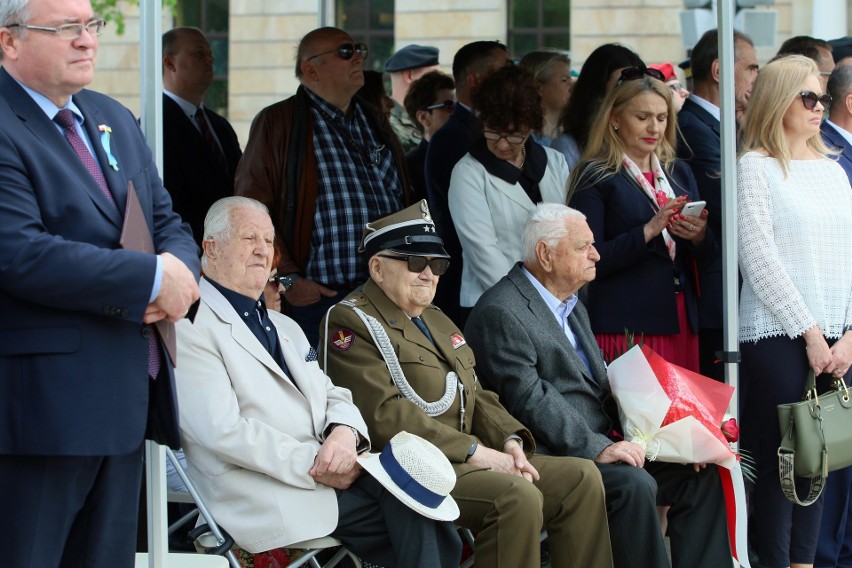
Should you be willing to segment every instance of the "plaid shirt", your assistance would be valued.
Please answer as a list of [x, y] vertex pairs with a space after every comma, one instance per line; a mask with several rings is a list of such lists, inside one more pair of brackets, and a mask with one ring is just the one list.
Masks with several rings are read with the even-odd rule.
[[306, 277], [329, 286], [342, 286], [366, 281], [368, 277], [367, 260], [357, 249], [366, 223], [399, 211], [403, 205], [402, 178], [395, 164], [391, 150], [370, 127], [363, 110], [354, 100], [350, 107], [350, 117], [346, 118], [341, 110], [325, 101], [309, 90], [305, 90], [311, 102], [314, 127], [313, 139], [319, 174], [316, 207], [310, 253], [305, 272]]

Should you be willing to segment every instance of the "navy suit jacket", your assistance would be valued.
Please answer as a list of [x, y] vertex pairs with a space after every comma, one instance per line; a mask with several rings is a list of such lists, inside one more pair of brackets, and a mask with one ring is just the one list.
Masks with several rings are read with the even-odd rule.
[[203, 237], [203, 222], [209, 207], [217, 200], [234, 194], [234, 177], [241, 155], [241, 151], [236, 133], [226, 119], [205, 107], [204, 110], [223, 149], [228, 169], [223, 169], [200, 132], [174, 100], [163, 94], [163, 181], [172, 198], [174, 211], [189, 223], [196, 241], [199, 245]]
[[[72, 96], [85, 118], [84, 125], [117, 206], [112, 206], [55, 124], [5, 70], [0, 70], [0, 307], [0, 455], [112, 455], [132, 452], [141, 445], [147, 428], [162, 442], [179, 444], [172, 369], [152, 383], [147, 376], [149, 328], [141, 323], [152, 289], [156, 266], [155, 255], [121, 249], [119, 244], [129, 180], [134, 184], [158, 253], [171, 252], [197, 273], [199, 268], [198, 251], [186, 227], [174, 212], [137, 122], [129, 110], [104, 95], [85, 90]], [[118, 163], [118, 170], [109, 167], [100, 137], [99, 124], [111, 127], [110, 148]], [[154, 403], [149, 421], [149, 396]]]
[[842, 166], [851, 182], [852, 182], [852, 147], [840, 133], [832, 126], [825, 122], [821, 123], [821, 132], [824, 140], [829, 147], [840, 152], [837, 158], [838, 163]]
[[[674, 276], [677, 270], [684, 290], [689, 320], [693, 331], [697, 333], [697, 305], [692, 258], [700, 264], [711, 260], [717, 251], [714, 239], [707, 237], [700, 247], [695, 247], [688, 241], [676, 238], [677, 250], [676, 260], [673, 264], [661, 234], [645, 244], [643, 227], [656, 213], [650, 199], [626, 170], [599, 180], [594, 172], [581, 175], [569, 205], [585, 213], [601, 258], [597, 265], [597, 277], [589, 285], [587, 306], [592, 328], [595, 333], [624, 334], [625, 328], [631, 332], [655, 334], [672, 334], [680, 332], [675, 296]], [[676, 196], [687, 195], [691, 201], [698, 199], [695, 181], [688, 166], [677, 160], [668, 179]]]
[[707, 111], [688, 98], [678, 116], [680, 135], [678, 142], [678, 157], [688, 164], [696, 181], [700, 199], [705, 200], [709, 215], [707, 219], [719, 252], [716, 257], [703, 265], [699, 271], [700, 278], [699, 323], [701, 328], [710, 329], [721, 329], [723, 325], [723, 271], [721, 250], [722, 228], [721, 163], [720, 122]]
[[476, 117], [461, 104], [456, 103], [454, 110], [447, 122], [434, 134], [427, 148], [425, 163], [425, 175], [427, 196], [431, 214], [435, 222], [437, 231], [443, 241], [445, 249], [452, 259], [448, 270], [441, 278], [434, 301], [451, 319], [459, 323], [459, 291], [461, 286], [462, 264], [462, 248], [451, 217], [448, 202], [448, 193], [453, 168], [467, 152], [475, 137], [481, 134], [481, 126]]

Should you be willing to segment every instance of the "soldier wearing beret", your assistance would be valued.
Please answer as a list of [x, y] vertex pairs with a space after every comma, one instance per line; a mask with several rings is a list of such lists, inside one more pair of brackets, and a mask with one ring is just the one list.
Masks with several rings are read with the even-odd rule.
[[420, 435], [438, 446], [452, 463], [458, 478], [452, 494], [462, 512], [456, 524], [478, 531], [475, 548], [478, 565], [508, 567], [539, 566], [539, 532], [547, 529], [552, 566], [612, 567], [602, 480], [591, 460], [534, 455], [535, 443], [529, 431], [503, 408], [493, 392], [483, 389], [476, 377], [474, 355], [457, 326], [431, 303], [440, 276], [450, 261], [436, 232], [425, 201], [367, 225], [361, 247], [369, 258], [369, 278], [362, 290], [351, 293], [344, 301], [329, 310], [321, 326], [320, 362], [334, 382], [349, 389], [364, 417], [375, 445], [382, 445], [402, 429]]
[[406, 113], [404, 107], [404, 100], [412, 83], [427, 73], [439, 69], [439, 50], [435, 47], [412, 44], [397, 51], [386, 61], [384, 70], [391, 75], [392, 97], [396, 103], [391, 112], [391, 126], [406, 152], [412, 151], [421, 142], [422, 136], [417, 126]]

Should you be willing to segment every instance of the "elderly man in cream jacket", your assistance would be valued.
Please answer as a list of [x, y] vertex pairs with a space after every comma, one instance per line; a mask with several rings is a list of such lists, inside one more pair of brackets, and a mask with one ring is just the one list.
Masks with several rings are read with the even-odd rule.
[[256, 553], [331, 534], [361, 558], [385, 566], [458, 566], [461, 545], [452, 523], [433, 521], [405, 506], [359, 467], [357, 454], [370, 448], [367, 428], [347, 389], [334, 386], [317, 364], [316, 353], [293, 320], [265, 308], [261, 299], [272, 265], [274, 230], [265, 206], [245, 197], [228, 197], [213, 204], [205, 220], [202, 264], [205, 274], [200, 284], [201, 298], [197, 311], [177, 325], [179, 368], [176, 375], [180, 412], [182, 441], [189, 465], [189, 473], [218, 522], [231, 534], [240, 548]]

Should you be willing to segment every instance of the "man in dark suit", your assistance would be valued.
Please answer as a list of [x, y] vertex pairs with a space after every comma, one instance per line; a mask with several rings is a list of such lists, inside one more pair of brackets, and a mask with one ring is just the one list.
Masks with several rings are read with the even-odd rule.
[[162, 40], [163, 64], [163, 182], [173, 199], [173, 209], [189, 223], [196, 241], [201, 246], [204, 216], [213, 202], [234, 194], [234, 177], [241, 153], [237, 135], [227, 120], [203, 104], [204, 98], [214, 79], [214, 59], [209, 42], [199, 29], [185, 27], [172, 29], [164, 34]]
[[452, 171], [457, 162], [465, 155], [474, 139], [481, 135], [481, 126], [472, 107], [472, 93], [482, 80], [492, 72], [510, 62], [506, 46], [497, 41], [477, 41], [464, 46], [455, 54], [452, 67], [458, 101], [447, 123], [435, 133], [427, 150], [424, 169], [428, 202], [439, 234], [449, 255], [454, 259], [447, 272], [443, 275], [442, 284], [436, 292], [435, 303], [458, 325], [463, 328], [463, 319], [459, 302], [462, 268], [462, 248], [453, 224], [448, 204], [448, 194]]
[[[815, 562], [816, 567], [852, 566], [852, 466], [833, 472], [827, 480], [824, 491], [825, 495]], [[837, 161], [843, 168], [852, 184], [852, 62], [845, 62], [835, 67], [828, 80], [827, 92], [833, 97], [828, 119], [821, 124], [822, 137], [828, 147], [838, 152]]]
[[646, 462], [644, 448], [637, 443], [617, 439], [612, 430], [619, 428], [606, 370], [582, 303], [577, 303], [576, 291], [595, 278], [595, 265], [600, 257], [593, 244], [593, 234], [581, 213], [558, 203], [538, 204], [524, 230], [525, 259], [480, 298], [468, 319], [464, 334], [475, 355], [480, 379], [485, 387], [496, 391], [507, 410], [532, 431], [539, 453], [592, 459], [598, 464], [604, 483], [615, 568], [634, 567], [648, 568], [669, 566], [657, 513], [656, 505], [670, 505], [668, 527], [673, 566], [717, 568], [731, 564], [721, 485], [714, 467]]
[[[715, 260], [700, 269], [699, 326], [700, 369], [702, 374], [724, 381], [724, 366], [717, 363], [717, 352], [723, 348], [722, 261], [721, 251], [722, 227], [720, 113], [720, 71], [718, 55], [718, 32], [711, 29], [703, 35], [690, 54], [694, 89], [678, 115], [681, 137], [678, 144], [678, 156], [690, 166], [697, 183], [701, 200], [707, 201], [708, 219], [712, 237], [717, 243], [719, 252]], [[752, 40], [740, 32], [734, 31], [735, 53], [735, 100], [738, 120], [744, 113], [758, 69], [758, 64]]]
[[[177, 448], [179, 439], [172, 367], [151, 324], [163, 320], [178, 321], [197, 298], [198, 251], [187, 228], [173, 211], [139, 127], [130, 111], [103, 95], [83, 89], [92, 79], [102, 20], [96, 20], [88, 0], [31, 0], [0, 3], [0, 125], [0, 335], [0, 511], [0, 530], [6, 541], [2, 564], [17, 567], [133, 566], [144, 439], [147, 435]], [[126, 237], [152, 236], [154, 254], [121, 247], [122, 226], [126, 224]], [[132, 181], [140, 206], [125, 216]]]

